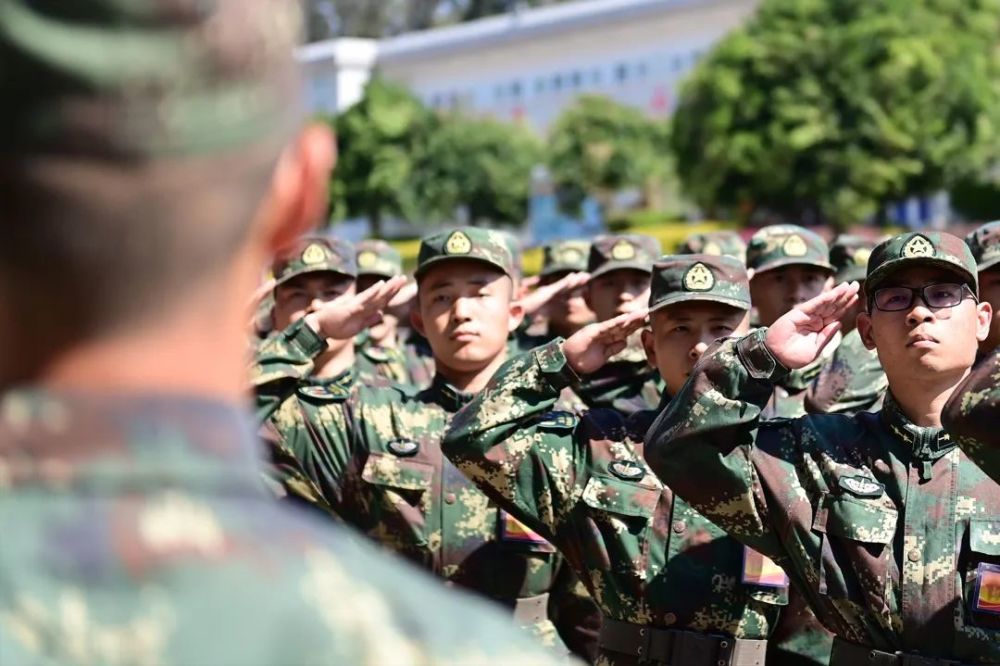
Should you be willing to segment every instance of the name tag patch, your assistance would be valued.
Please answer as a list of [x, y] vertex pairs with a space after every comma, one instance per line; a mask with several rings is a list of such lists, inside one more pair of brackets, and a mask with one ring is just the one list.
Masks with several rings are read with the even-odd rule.
[[1000, 615], [1000, 565], [980, 563], [977, 570], [977, 577], [975, 595], [973, 602], [973, 610], [979, 612]]
[[741, 580], [745, 584], [776, 588], [787, 587], [789, 583], [789, 579], [782, 568], [769, 558], [751, 548], [744, 546], [742, 575]]

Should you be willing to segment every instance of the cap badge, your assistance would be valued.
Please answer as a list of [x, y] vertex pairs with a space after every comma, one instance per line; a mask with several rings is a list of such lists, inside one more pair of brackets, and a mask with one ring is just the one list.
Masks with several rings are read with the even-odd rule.
[[789, 257], [802, 257], [806, 255], [808, 251], [807, 245], [800, 235], [794, 234], [786, 239], [782, 247], [783, 253]]
[[867, 248], [859, 248], [855, 253], [853, 257], [853, 263], [857, 266], [867, 266], [871, 254], [871, 250]]
[[462, 255], [470, 253], [472, 249], [472, 243], [468, 236], [463, 231], [455, 231], [448, 238], [445, 245], [445, 250], [448, 255]]
[[907, 258], [924, 257], [934, 257], [934, 246], [927, 238], [921, 235], [916, 235], [907, 242], [904, 246], [901, 253], [901, 257]]
[[358, 267], [366, 269], [371, 268], [376, 265], [378, 258], [374, 252], [369, 250], [365, 250], [358, 255], [357, 259]]
[[722, 250], [720, 246], [714, 241], [710, 241], [705, 245], [702, 253], [715, 256], [722, 256]]
[[303, 252], [301, 256], [301, 261], [307, 265], [313, 265], [323, 263], [326, 259], [327, 255], [322, 246], [314, 243], [309, 245]]
[[702, 292], [711, 290], [715, 284], [715, 278], [711, 270], [700, 262], [695, 264], [686, 271], [683, 280], [683, 286], [688, 291]]
[[581, 262], [583, 258], [582, 253], [575, 248], [565, 248], [560, 254], [560, 261], [565, 264], [577, 264]]
[[629, 242], [625, 240], [620, 240], [612, 247], [611, 254], [612, 259], [618, 261], [626, 261], [634, 259], [636, 255], [635, 247]]

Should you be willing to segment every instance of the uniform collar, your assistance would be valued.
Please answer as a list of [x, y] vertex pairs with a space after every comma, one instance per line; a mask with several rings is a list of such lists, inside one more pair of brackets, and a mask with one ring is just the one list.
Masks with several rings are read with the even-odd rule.
[[458, 411], [467, 404], [475, 397], [474, 393], [460, 391], [444, 379], [440, 374], [436, 374], [428, 390], [431, 400], [442, 407], [447, 411], [453, 413]]
[[172, 395], [55, 393], [32, 389], [19, 389], [0, 395], [0, 468], [5, 470], [6, 481], [14, 486], [76, 487], [113, 492], [129, 491], [146, 492], [155, 487], [202, 488], [214, 492], [244, 491], [263, 494], [261, 453], [250, 416], [237, 406], [211, 400]]
[[915, 424], [904, 414], [891, 393], [887, 391], [881, 413], [882, 422], [897, 439], [909, 447], [910, 454], [921, 463], [921, 480], [931, 480], [931, 464], [955, 448], [956, 444], [945, 430], [939, 427], [922, 427]]

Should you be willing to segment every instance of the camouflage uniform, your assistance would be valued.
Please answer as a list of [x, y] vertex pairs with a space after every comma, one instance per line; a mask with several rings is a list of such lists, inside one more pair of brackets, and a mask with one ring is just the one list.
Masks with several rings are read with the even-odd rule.
[[[581, 378], [572, 388], [589, 408], [613, 408], [627, 416], [642, 410], [655, 408], [659, 403], [663, 385], [656, 370], [650, 367], [638, 336], [634, 336], [626, 348], [599, 370]], [[588, 261], [588, 270], [592, 278], [617, 270], [632, 269], [650, 273], [653, 263], [659, 258], [661, 251], [659, 241], [652, 237], [638, 234], [599, 236], [591, 245]]]
[[[458, 391], [438, 374], [429, 388], [413, 394], [392, 384], [352, 384], [349, 377], [321, 386], [301, 381], [311, 374], [313, 360], [323, 349], [322, 339], [301, 320], [270, 340], [258, 356], [255, 372], [258, 405], [281, 459], [292, 458], [336, 514], [379, 543], [458, 586], [476, 591], [515, 610], [515, 618], [550, 645], [557, 644], [556, 629], [548, 618], [548, 604], [580, 603], [568, 593], [549, 598], [562, 562], [553, 546], [498, 508], [441, 455], [440, 440], [454, 414], [473, 397]], [[476, 229], [461, 229], [425, 237], [421, 246], [417, 279], [431, 266], [446, 260], [473, 259], [510, 271], [510, 255], [495, 233]], [[281, 482], [289, 476], [279, 469]]]
[[[367, 333], [362, 333], [356, 341], [356, 367], [362, 380], [377, 376], [402, 385], [413, 386], [409, 370], [405, 353], [400, 345], [392, 346], [375, 345]], [[403, 274], [402, 255], [387, 242], [379, 240], [365, 240], [356, 245], [357, 255], [358, 277], [373, 277], [387, 280]], [[408, 321], [400, 324], [407, 325]]]
[[[60, 392], [26, 388], [0, 395], [0, 573], [0, 661], [4, 664], [177, 664], [262, 666], [277, 664], [392, 664], [551, 663], [480, 601], [451, 595], [330, 524], [322, 524], [273, 501], [261, 484], [254, 431], [239, 406], [184, 394]], [[41, 3], [30, 0], [6, 0], [0, 11], [0, 119], [0, 162], [30, 160], [34, 168], [47, 169], [50, 158], [84, 170], [147, 168], [152, 179], [162, 156], [183, 159], [250, 147], [280, 146], [297, 124], [294, 50], [298, 5], [280, 0], [221, 0], [200, 4], [156, 1]], [[66, 218], [83, 225], [70, 208]]]
[[[997, 567], [1000, 561], [1000, 488], [970, 461], [942, 429], [914, 425], [889, 394], [879, 414], [815, 415], [792, 420], [762, 421], [759, 414], [772, 393], [772, 383], [786, 372], [764, 345], [765, 329], [743, 338], [724, 341], [704, 357], [686, 386], [654, 424], [646, 438], [646, 459], [660, 478], [731, 535], [775, 559], [784, 568], [822, 622], [837, 634], [831, 663], [837, 666], [860, 664], [929, 664], [1000, 663], [1000, 625], [996, 613]], [[944, 265], [961, 274], [975, 291], [975, 264], [961, 240], [943, 233], [906, 233], [878, 246], [871, 255], [867, 283], [872, 291], [893, 269], [916, 263]]]
[[[763, 663], [765, 639], [786, 598], [786, 577], [778, 568], [730, 538], [657, 480], [643, 461], [642, 440], [657, 411], [645, 410], [626, 418], [614, 409], [596, 409], [579, 416], [558, 410], [559, 393], [577, 380], [557, 341], [507, 362], [483, 392], [456, 416], [442, 446], [446, 454], [495, 501], [557, 546], [581, 577], [604, 614], [599, 664], [669, 663], [678, 666], [697, 664]], [[749, 310], [749, 297], [745, 269], [734, 258], [694, 255], [667, 257], [653, 266], [652, 304], [655, 308], [686, 300], [711, 300]]]
[[726, 230], [690, 234], [678, 248], [677, 254], [708, 254], [716, 256], [733, 256], [745, 264], [747, 246], [738, 232]]
[[970, 249], [977, 264], [977, 269], [980, 273], [1000, 265], [1000, 220], [982, 225], [968, 234], [966, 238], [966, 242]]
[[961, 448], [970, 458], [1000, 484], [1000, 350], [996, 350], [975, 366], [972, 372], [953, 394], [944, 411], [942, 419], [946, 430], [953, 435]]
[[[841, 413], [850, 414], [860, 410], [877, 411], [881, 406], [888, 382], [876, 352], [865, 347], [856, 328], [852, 328], [843, 337], [806, 391], [804, 406], [808, 413]], [[835, 284], [858, 282], [864, 284], [868, 260], [875, 243], [859, 237], [843, 235], [837, 238], [830, 248], [830, 261], [835, 269]]]

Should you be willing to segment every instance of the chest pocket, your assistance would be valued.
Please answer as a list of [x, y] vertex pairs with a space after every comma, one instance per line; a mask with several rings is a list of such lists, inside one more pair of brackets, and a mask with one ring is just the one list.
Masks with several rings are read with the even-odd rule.
[[1000, 630], [1000, 520], [982, 520], [972, 519], [969, 524], [967, 548], [963, 554], [959, 569], [963, 574], [964, 579], [963, 592], [968, 624], [994, 630]]
[[892, 543], [896, 530], [898, 511], [879, 500], [865, 500], [846, 495], [825, 494], [812, 524], [813, 531], [823, 535], [821, 551], [818, 592], [834, 598], [861, 598], [870, 593], [860, 589], [859, 572], [868, 580], [877, 579], [879, 594], [885, 596]]
[[644, 528], [654, 514], [660, 495], [660, 489], [654, 486], [649, 486], [608, 476], [592, 476], [586, 485], [581, 499], [589, 508], [594, 515], [605, 522], [626, 525], [629, 530]]
[[416, 460], [408, 459], [385, 453], [371, 452], [366, 461], [361, 474], [363, 480], [368, 483], [383, 487], [404, 491], [409, 495], [418, 495], [431, 489], [433, 480], [434, 468], [432, 464]]

